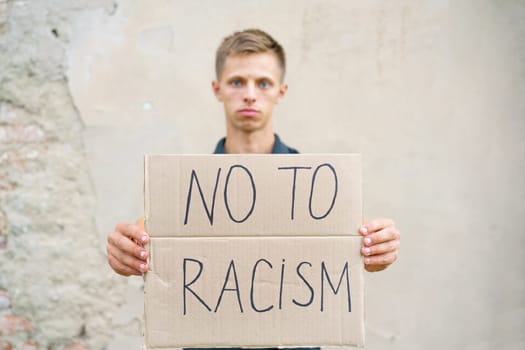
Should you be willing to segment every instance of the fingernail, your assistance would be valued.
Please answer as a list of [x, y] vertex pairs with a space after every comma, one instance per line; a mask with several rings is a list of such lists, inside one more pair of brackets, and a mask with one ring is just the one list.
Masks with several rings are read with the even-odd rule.
[[146, 250], [145, 252], [144, 250], [140, 252], [140, 256], [141, 258], [145, 258], [146, 254]]
[[370, 254], [371, 250], [370, 248], [366, 248], [365, 247], [364, 252], [366, 255]]
[[370, 238], [366, 237], [368, 238], [364, 238], [364, 243], [367, 245], [371, 244], [371, 242], [372, 242]]
[[145, 271], [146, 269], [146, 264], [143, 263], [139, 265], [139, 269], [142, 271]]
[[363, 226], [362, 225], [360, 229], [361, 233], [366, 234], [368, 233], [368, 231], [367, 227]]
[[365, 258], [364, 260], [365, 264], [369, 264], [371, 260], [369, 259], [371, 258]]
[[141, 237], [141, 241], [144, 242], [148, 241], [147, 240], [147, 235], [146, 237], [145, 235]]

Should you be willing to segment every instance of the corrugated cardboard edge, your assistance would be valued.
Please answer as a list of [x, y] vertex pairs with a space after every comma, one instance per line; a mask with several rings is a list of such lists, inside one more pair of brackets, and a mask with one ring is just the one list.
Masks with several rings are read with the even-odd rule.
[[[363, 292], [362, 296], [363, 304], [363, 308], [362, 312], [363, 322], [361, 332], [362, 336], [363, 335], [362, 339], [362, 343], [355, 346], [359, 348], [364, 348], [366, 343], [366, 326], [365, 328], [366, 320], [366, 293], [367, 283], [365, 282], [366, 270], [364, 264], [364, 258], [362, 255], [361, 257], [363, 264], [363, 268], [360, 272], [364, 275], [362, 276], [363, 286]], [[365, 222], [364, 206], [365, 202], [364, 198], [363, 181], [363, 158], [361, 153], [359, 153], [360, 170], [360, 174], [359, 178], [360, 182], [359, 186], [360, 190], [362, 220], [362, 224], [366, 223]]]
[[[149, 212], [150, 205], [149, 200], [149, 186], [147, 186], [147, 182], [149, 179], [149, 155], [145, 153], [144, 158], [144, 186], [143, 190], [144, 196], [144, 227], [146, 232], [148, 232], [148, 221], [149, 221], [147, 216]], [[146, 314], [147, 313], [143, 312], [142, 333], [142, 338], [143, 342], [142, 347], [143, 350], [147, 350], [146, 329]], [[145, 247], [148, 252], [148, 258], [147, 262], [149, 266], [151, 252], [150, 248], [148, 243]], [[143, 274], [143, 282], [145, 286], [146, 280], [146, 274]], [[144, 311], [146, 307], [146, 297], [144, 297]], [[146, 288], [144, 288], [144, 294], [146, 294]]]
[[147, 182], [149, 178], [149, 155], [145, 154], [147, 155], [144, 155], [144, 181], [143, 185], [144, 203], [144, 223], [146, 231], [147, 233], [147, 229], [148, 215], [150, 206], [149, 199], [149, 186], [147, 186]]

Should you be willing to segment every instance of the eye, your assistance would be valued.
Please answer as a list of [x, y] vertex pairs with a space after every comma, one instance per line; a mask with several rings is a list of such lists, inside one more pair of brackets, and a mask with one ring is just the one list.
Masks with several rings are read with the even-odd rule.
[[242, 84], [240, 80], [233, 80], [231, 83], [232, 86], [235, 87], [240, 87]]
[[261, 81], [259, 84], [259, 86], [263, 89], [265, 89], [269, 87], [271, 85], [266, 81]]

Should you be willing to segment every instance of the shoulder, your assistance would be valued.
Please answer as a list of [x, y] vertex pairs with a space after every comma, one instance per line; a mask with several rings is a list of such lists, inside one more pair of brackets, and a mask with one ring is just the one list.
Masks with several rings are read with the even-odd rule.
[[287, 153], [293, 154], [297, 154], [301, 153], [296, 149], [288, 146], [285, 147], [287, 147], [289, 152]]
[[272, 153], [277, 154], [296, 154], [300, 152], [297, 149], [290, 147], [283, 142], [277, 134], [275, 134], [275, 141]]

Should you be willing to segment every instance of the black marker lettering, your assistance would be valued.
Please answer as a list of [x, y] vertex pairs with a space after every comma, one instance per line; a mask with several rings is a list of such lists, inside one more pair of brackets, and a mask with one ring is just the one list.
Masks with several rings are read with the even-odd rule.
[[350, 288], [348, 268], [348, 262], [345, 263], [343, 270], [341, 274], [337, 288], [334, 288], [327, 271], [325, 265], [324, 260], [321, 264], [321, 312], [325, 311], [324, 310], [324, 277], [326, 274], [326, 278], [334, 295], [338, 293], [340, 287], [344, 276], [346, 274], [347, 299], [348, 301], [348, 312], [351, 312], [351, 307]]
[[[212, 309], [206, 304], [204, 300], [191, 289], [188, 287], [197, 281], [201, 274], [203, 270], [203, 263], [195, 259], [188, 258], [184, 258], [183, 263], [183, 313], [185, 316], [187, 311], [186, 296], [186, 290], [192, 293], [202, 305], [204, 305], [209, 312]], [[192, 281], [188, 283], [186, 282], [187, 262], [192, 262], [197, 263], [199, 267], [199, 271]]]
[[[310, 193], [309, 200], [309, 210], [311, 217], [317, 220], [324, 219], [330, 213], [334, 206], [337, 195], [338, 189], [338, 181], [336, 172], [333, 166], [327, 163], [325, 163], [318, 166], [313, 173]], [[335, 183], [334, 189], [334, 193], [331, 205], [328, 209], [325, 214], [317, 216], [313, 214], [312, 207], [312, 200], [314, 189], [316, 177], [318, 172], [321, 167], [328, 167], [333, 174]]]
[[292, 300], [294, 304], [302, 307], [306, 307], [312, 304], [312, 303], [314, 299], [314, 290], [310, 283], [309, 283], [303, 275], [300, 270], [302, 265], [306, 264], [312, 268], [312, 264], [309, 262], [303, 261], [297, 266], [296, 270], [297, 274], [306, 285], [308, 288], [310, 292], [310, 299], [305, 303], [301, 303], [297, 301], [294, 299]]
[[259, 309], [255, 306], [254, 299], [254, 287], [255, 275], [258, 264], [262, 262], [266, 263], [270, 268], [273, 268], [272, 264], [268, 261], [265, 259], [259, 259], [255, 264], [252, 271], [252, 279], [251, 284], [250, 297], [251, 305], [254, 311], [259, 312], [266, 312], [271, 310], [271, 309], [275, 306], [271, 305], [264, 309]]
[[282, 297], [283, 291], [284, 277], [285, 263], [285, 259], [282, 259], [281, 272], [280, 281], [279, 300], [279, 309], [282, 309]]
[[218, 185], [219, 180], [221, 171], [220, 167], [217, 172], [216, 180], [215, 185], [213, 192], [211, 207], [211, 210], [209, 209], [207, 204], [195, 170], [192, 170], [191, 175], [189, 188], [187, 197], [185, 217], [184, 220], [184, 225], [186, 225], [188, 221], [189, 211], [191, 200], [192, 194], [193, 182], [195, 181], [199, 193], [205, 210], [211, 226], [213, 225], [213, 221], [215, 202]]
[[[234, 291], [236, 292], [239, 305], [241, 313], [243, 313], [243, 309], [240, 297], [240, 293], [237, 275], [236, 273], [234, 260], [231, 260], [230, 264], [228, 268], [223, 286], [222, 290], [217, 302], [216, 308], [215, 308], [214, 312], [217, 312], [218, 309], [224, 292], [227, 291]], [[235, 288], [226, 288], [227, 283], [228, 283], [231, 270], [232, 271], [233, 271], [235, 286]]]
[[[241, 223], [247, 220], [249, 216], [253, 213], [255, 205], [256, 199], [256, 189], [253, 177], [249, 170], [245, 167], [241, 165], [232, 165], [229, 170], [225, 181], [224, 196], [225, 205], [229, 216], [231, 220], [237, 223]], [[251, 207], [249, 211], [243, 219], [235, 219], [232, 214], [229, 206], [228, 197], [228, 189], [229, 181], [233, 168], [240, 168], [244, 170], [248, 175], [251, 183], [252, 189], [252, 203]]]
[[278, 167], [278, 170], [293, 170], [292, 194], [291, 205], [291, 220], [294, 220], [294, 212], [295, 202], [296, 184], [297, 170], [300, 169], [311, 169], [311, 167], [307, 167], [294, 166], [290, 167]]

